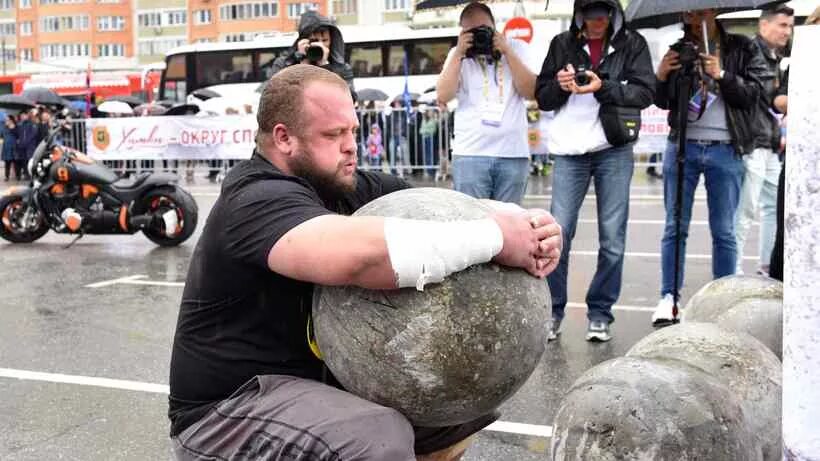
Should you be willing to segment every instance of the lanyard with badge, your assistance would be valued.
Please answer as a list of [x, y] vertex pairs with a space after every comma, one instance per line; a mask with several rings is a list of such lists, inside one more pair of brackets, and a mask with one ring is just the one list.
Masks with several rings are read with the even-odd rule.
[[482, 69], [483, 79], [482, 94], [484, 99], [482, 109], [482, 124], [497, 127], [501, 125], [505, 107], [504, 104], [503, 70], [499, 59], [494, 61], [493, 65], [495, 70], [495, 81], [498, 87], [498, 101], [491, 100], [489, 78], [487, 68], [488, 65], [486, 56], [481, 56], [477, 58]]
[[[688, 108], [689, 116], [688, 118], [689, 122], [695, 122], [701, 119], [706, 110], [718, 99], [719, 87], [715, 81], [710, 79], [709, 83], [701, 76], [699, 90], [696, 90], [689, 102]], [[715, 50], [720, 60], [720, 44], [718, 41], [715, 45]], [[699, 70], [703, 75], [702, 64], [699, 62]], [[707, 46], [707, 54], [708, 52], [708, 44]], [[691, 119], [694, 115], [695, 119]]]

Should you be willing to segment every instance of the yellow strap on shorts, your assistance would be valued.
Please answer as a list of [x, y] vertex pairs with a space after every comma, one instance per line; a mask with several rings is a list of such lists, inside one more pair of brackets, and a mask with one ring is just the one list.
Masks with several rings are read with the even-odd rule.
[[322, 355], [314, 334], [311, 323], [312, 317], [310, 314], [307, 321], [307, 341], [310, 349], [316, 358], [323, 360]]

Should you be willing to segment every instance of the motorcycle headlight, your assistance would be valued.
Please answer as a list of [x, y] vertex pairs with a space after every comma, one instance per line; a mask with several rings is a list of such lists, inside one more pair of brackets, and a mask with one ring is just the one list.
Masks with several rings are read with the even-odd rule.
[[30, 177], [33, 177], [33, 170], [34, 162], [34, 158], [32, 158], [28, 160], [27, 166], [27, 170], [29, 174]]

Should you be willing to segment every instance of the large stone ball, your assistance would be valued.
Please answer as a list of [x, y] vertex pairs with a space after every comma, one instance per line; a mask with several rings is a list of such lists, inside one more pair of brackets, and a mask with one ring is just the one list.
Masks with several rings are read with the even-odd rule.
[[[388, 291], [376, 291], [353, 287], [322, 287], [315, 299], [313, 314], [315, 335], [325, 362], [334, 375], [347, 390], [366, 399], [400, 410], [412, 423], [421, 426], [440, 426], [464, 423], [491, 412], [523, 385], [536, 366], [544, 350], [551, 302], [546, 282], [519, 270], [488, 263], [474, 266], [448, 277], [440, 284], [427, 285], [422, 293], [413, 288]], [[383, 216], [440, 221], [485, 218], [492, 209], [465, 194], [443, 189], [419, 188], [396, 192], [379, 198], [358, 210], [355, 216]]]
[[746, 422], [762, 447], [764, 460], [778, 460], [782, 458], [781, 435], [779, 430], [771, 430], [781, 427], [782, 371], [780, 362], [770, 350], [755, 338], [745, 333], [726, 330], [715, 324], [690, 322], [658, 330], [639, 341], [627, 352], [627, 357], [636, 357], [683, 363], [707, 373], [721, 382], [736, 396], [744, 410]]
[[783, 284], [777, 280], [766, 277], [758, 276], [730, 275], [712, 281], [703, 286], [689, 301], [682, 313], [682, 321], [714, 322], [720, 314], [724, 313], [733, 305], [742, 299], [753, 298], [778, 299], [782, 302], [783, 296]]
[[721, 314], [715, 319], [715, 323], [726, 329], [748, 333], [768, 347], [782, 361], [783, 313], [783, 298], [747, 298], [739, 301], [733, 305], [725, 312]]
[[720, 461], [755, 461], [761, 459], [759, 446], [745, 421], [743, 410], [731, 390], [703, 371], [681, 364], [674, 366], [664, 362], [634, 357], [622, 357], [605, 362], [589, 370], [576, 381], [565, 396], [555, 417], [552, 447], [553, 460], [603, 461], [622, 460], [689, 461], [699, 460]]

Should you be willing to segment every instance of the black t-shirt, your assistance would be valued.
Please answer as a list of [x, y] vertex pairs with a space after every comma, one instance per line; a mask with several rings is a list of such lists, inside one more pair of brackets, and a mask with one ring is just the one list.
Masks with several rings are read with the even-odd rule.
[[297, 225], [316, 217], [332, 213], [348, 215], [373, 199], [410, 186], [401, 179], [380, 173], [358, 172], [356, 192], [325, 201], [304, 179], [284, 174], [260, 155], [255, 154], [250, 160], [240, 163], [230, 171], [208, 218], [191, 260], [180, 309], [171, 358], [169, 410], [172, 437], [199, 419], [216, 403], [227, 398], [244, 383], [256, 375], [284, 374], [320, 380], [324, 370], [323, 363], [312, 354], [307, 343], [307, 321], [312, 305], [313, 284], [294, 280], [273, 272], [268, 268], [267, 256], [277, 240]]

